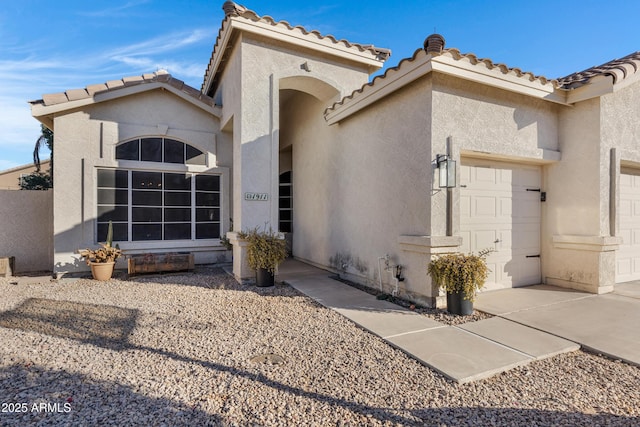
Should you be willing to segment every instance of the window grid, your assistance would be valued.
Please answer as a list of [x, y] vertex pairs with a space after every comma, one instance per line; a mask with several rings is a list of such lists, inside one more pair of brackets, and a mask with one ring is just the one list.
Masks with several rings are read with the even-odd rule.
[[179, 164], [194, 165], [206, 165], [206, 156], [202, 151], [190, 145], [174, 139], [155, 137], [149, 137], [145, 138], [139, 138], [122, 143], [116, 146], [115, 160], [124, 160]]
[[188, 173], [153, 172], [134, 170], [98, 169], [98, 202], [97, 241], [103, 241], [102, 234], [106, 234], [109, 219], [114, 223], [114, 241], [154, 241], [219, 239], [221, 226], [220, 215], [221, 205], [220, 176]]
[[292, 232], [293, 216], [293, 204], [292, 172], [288, 171], [281, 174], [279, 178], [279, 231], [288, 233]]

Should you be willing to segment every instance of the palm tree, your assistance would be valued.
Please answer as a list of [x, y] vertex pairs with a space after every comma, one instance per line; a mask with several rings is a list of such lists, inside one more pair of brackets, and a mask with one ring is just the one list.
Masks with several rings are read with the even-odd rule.
[[34, 148], [33, 155], [34, 164], [36, 167], [36, 171], [40, 172], [41, 163], [39, 153], [41, 148], [45, 145], [49, 149], [51, 153], [50, 162], [50, 172], [51, 180], [53, 180], [53, 157], [54, 135], [52, 131], [43, 125], [41, 125], [41, 134], [37, 140]]

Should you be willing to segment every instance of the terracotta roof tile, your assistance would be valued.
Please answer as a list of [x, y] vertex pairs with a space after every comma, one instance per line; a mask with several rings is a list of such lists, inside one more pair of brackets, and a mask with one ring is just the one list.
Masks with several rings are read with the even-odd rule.
[[128, 77], [124, 77], [122, 80], [125, 85], [129, 85], [136, 84], [144, 82], [144, 78], [141, 76], [130, 76]]
[[109, 90], [124, 86], [124, 82], [121, 80], [110, 80], [112, 81], [107, 81], [106, 84]]
[[577, 88], [589, 82], [592, 78], [600, 76], [611, 76], [614, 84], [637, 72], [640, 68], [640, 50], [622, 58], [613, 60], [601, 65], [592, 67], [582, 71], [574, 73], [557, 80], [563, 89]]
[[65, 93], [56, 93], [52, 94], [47, 94], [43, 95], [43, 101], [45, 105], [51, 105], [63, 103], [68, 101], [68, 99]]
[[[539, 76], [529, 72], [525, 72], [518, 68], [513, 68], [501, 63], [494, 63], [491, 59], [478, 57], [472, 53], [461, 53], [458, 49], [452, 48], [442, 49], [441, 54], [432, 53], [431, 56], [448, 56], [457, 61], [466, 61], [474, 65], [484, 66], [487, 70], [497, 70], [503, 74], [507, 75], [511, 75], [531, 81], [538, 80], [542, 85], [551, 84], [557, 87], [558, 84], [556, 80], [550, 80], [543, 76]], [[376, 76], [373, 80], [354, 91], [329, 107], [325, 111], [325, 115], [356, 98], [371, 87], [381, 84], [389, 77], [408, 64], [413, 62], [420, 57], [424, 57], [428, 55], [423, 48], [416, 50], [411, 58], [402, 59], [397, 66], [387, 69], [383, 75]]]
[[86, 89], [90, 96], [92, 96], [98, 93], [108, 90], [107, 84], [104, 83], [100, 84], [88, 85]]
[[181, 80], [174, 78], [164, 70], [153, 73], [148, 73], [141, 76], [135, 76], [125, 77], [119, 80], [113, 80], [100, 84], [89, 85], [84, 89], [72, 89], [62, 93], [44, 94], [42, 100], [31, 101], [32, 104], [43, 104], [47, 106], [53, 105], [90, 98], [99, 93], [109, 92], [132, 86], [150, 83], [163, 83], [172, 86], [193, 98], [209, 106], [214, 106], [214, 100], [192, 87], [187, 85]]
[[88, 98], [89, 94], [86, 89], [74, 89], [70, 90], [67, 90], [65, 93], [69, 101], [71, 101]]
[[205, 86], [213, 70], [211, 68], [213, 58], [220, 46], [222, 35], [226, 29], [228, 21], [232, 17], [241, 17], [256, 22], [262, 22], [267, 23], [273, 26], [281, 26], [291, 31], [295, 31], [305, 36], [312, 35], [321, 40], [328, 40], [337, 45], [342, 45], [348, 48], [356, 49], [361, 52], [367, 51], [374, 55], [381, 61], [385, 61], [391, 54], [391, 50], [383, 48], [379, 48], [369, 44], [364, 44], [352, 43], [344, 39], [338, 39], [331, 35], [324, 35], [316, 30], [309, 31], [301, 26], [293, 26], [286, 21], [277, 21], [273, 18], [269, 16], [260, 16], [256, 12], [249, 9], [232, 1], [226, 1], [222, 7], [225, 13], [225, 17], [219, 31], [205, 75], [201, 90], [205, 91]]

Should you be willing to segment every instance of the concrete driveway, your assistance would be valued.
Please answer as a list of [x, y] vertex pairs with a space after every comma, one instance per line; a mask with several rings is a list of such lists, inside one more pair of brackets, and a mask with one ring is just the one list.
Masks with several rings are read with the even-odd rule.
[[639, 366], [640, 366], [640, 281], [616, 285], [613, 294], [596, 295], [545, 285], [541, 285], [487, 292], [479, 295], [474, 305], [476, 309], [573, 341], [592, 351]]

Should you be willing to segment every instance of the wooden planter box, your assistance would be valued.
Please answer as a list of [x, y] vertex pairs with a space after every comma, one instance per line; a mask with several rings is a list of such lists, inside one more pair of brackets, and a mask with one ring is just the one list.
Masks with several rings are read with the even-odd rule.
[[15, 270], [15, 257], [0, 257], [0, 277], [12, 277]]
[[147, 253], [149, 254], [131, 255], [128, 260], [128, 275], [151, 273], [171, 272], [193, 270], [194, 268], [194, 256], [190, 253]]

